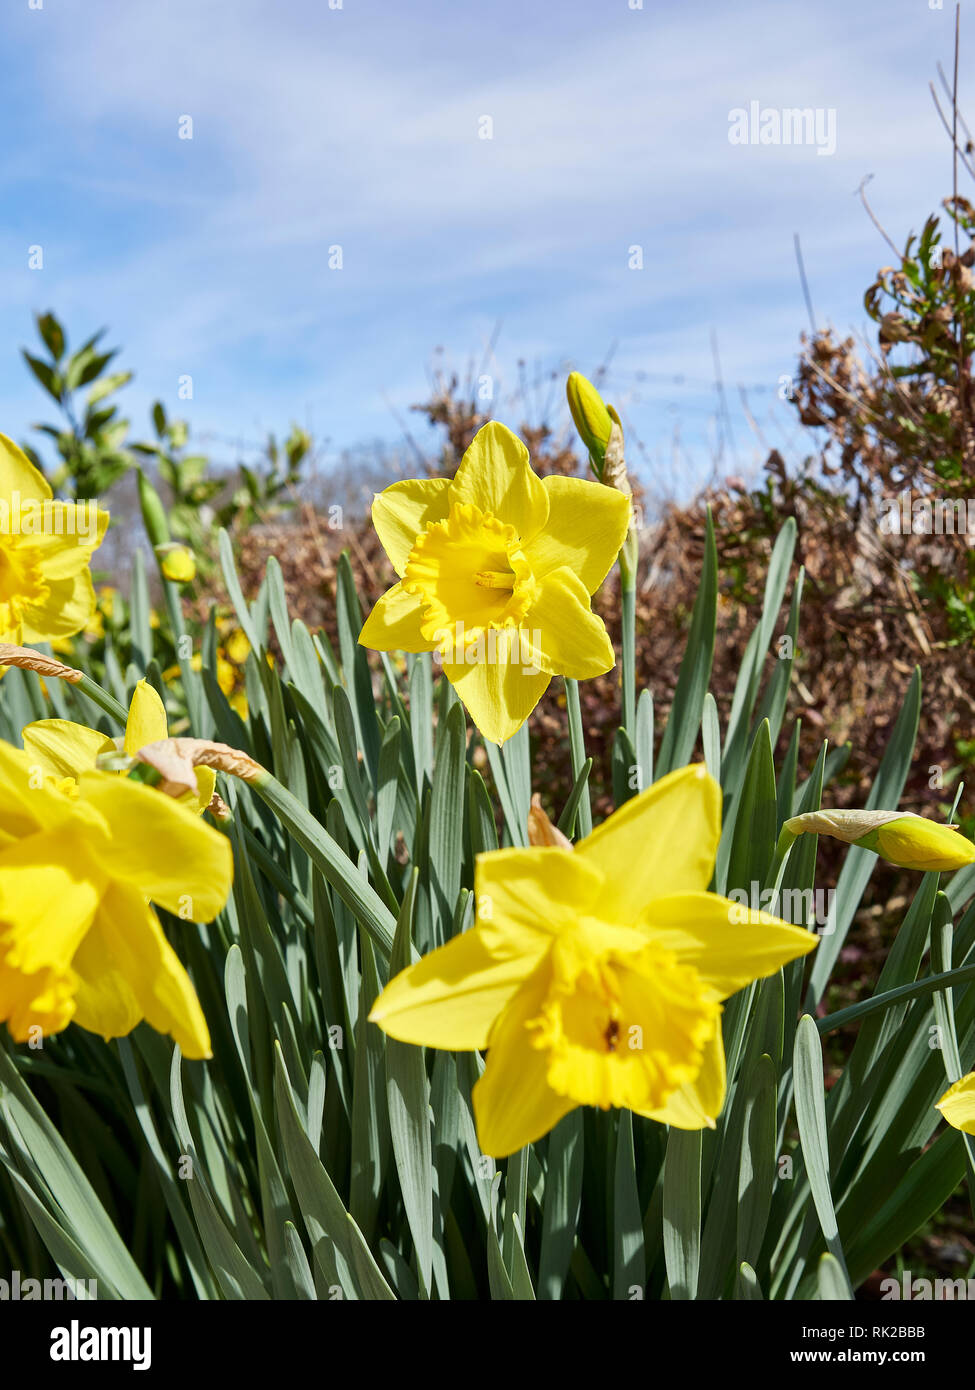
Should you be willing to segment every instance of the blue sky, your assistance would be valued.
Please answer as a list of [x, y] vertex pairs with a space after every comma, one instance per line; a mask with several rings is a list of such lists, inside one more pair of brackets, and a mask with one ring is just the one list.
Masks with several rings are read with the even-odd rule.
[[[0, 282], [3, 310], [0, 429], [21, 439], [48, 413], [16, 350], [33, 339], [32, 312], [53, 307], [78, 343], [104, 323], [138, 377], [123, 396], [139, 436], [148, 434], [147, 406], [161, 396], [221, 458], [233, 456], [227, 438], [255, 440], [295, 419], [325, 441], [325, 456], [374, 437], [397, 441], [405, 418], [424, 448], [434, 439], [408, 406], [424, 396], [434, 348], [462, 372], [501, 326], [489, 372], [496, 381], [494, 415], [517, 427], [518, 361], [592, 373], [613, 346], [607, 392], [624, 413], [630, 458], [653, 489], [683, 493], [705, 477], [715, 450], [712, 330], [720, 351], [736, 447], [725, 446], [721, 472], [748, 472], [764, 454], [738, 407], [741, 383], [770, 444], [801, 450], [793, 419], [775, 403], [780, 374], [790, 372], [806, 317], [794, 260], [793, 233], [799, 231], [818, 322], [863, 329], [862, 292], [889, 255], [854, 194], [866, 174], [875, 210], [898, 244], [950, 190], [950, 151], [926, 89], [940, 59], [950, 71], [954, 8], [917, 0], [703, 3], [621, 0], [342, 0], [151, 0], [8, 0], [0, 17], [3, 112]], [[731, 145], [728, 112], [754, 100], [763, 106], [835, 109], [836, 153], [822, 157], [813, 146]], [[975, 26], [963, 4], [963, 105], [975, 117]], [[177, 381], [192, 374], [194, 400], [176, 403]], [[28, 246], [44, 246], [44, 270], [28, 270]], [[644, 269], [627, 268], [631, 246], [642, 246]], [[342, 246], [342, 269], [328, 269], [329, 246]], [[177, 138], [183, 115], [193, 117], [193, 140]], [[481, 117], [492, 118], [493, 139], [477, 138]]]

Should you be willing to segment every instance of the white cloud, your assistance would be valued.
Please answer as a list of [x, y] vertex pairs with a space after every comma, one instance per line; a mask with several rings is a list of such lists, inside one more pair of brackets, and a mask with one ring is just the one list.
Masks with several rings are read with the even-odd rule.
[[[619, 338], [618, 363], [658, 373], [667, 362], [702, 380], [711, 376], [709, 329], [717, 325], [727, 381], [774, 379], [806, 320], [793, 261], [792, 232], [799, 230], [818, 314], [842, 323], [859, 318], [861, 292], [886, 252], [852, 193], [863, 174], [876, 173], [870, 195], [897, 242], [946, 191], [951, 167], [925, 83], [950, 50], [950, 22], [922, 5], [895, 9], [880, 3], [647, 5], [641, 13], [584, 1], [534, 8], [502, 0], [487, 14], [397, 3], [268, 6], [255, 0], [110, 4], [89, 1], [47, 18], [43, 38], [21, 18], [44, 107], [36, 122], [37, 161], [22, 144], [4, 163], [27, 188], [63, 176], [64, 208], [55, 226], [63, 245], [43, 288], [52, 303], [84, 318], [108, 319], [155, 394], [192, 360], [207, 383], [193, 407], [200, 425], [301, 415], [305, 402], [344, 441], [383, 425], [382, 386], [404, 406], [422, 390], [422, 361], [436, 341], [466, 352], [472, 335], [501, 315], [510, 355], [593, 356]], [[766, 106], [835, 107], [838, 152], [824, 159], [808, 148], [735, 148], [728, 143], [728, 111], [754, 99]], [[36, 307], [40, 287], [15, 268], [0, 283], [10, 305]], [[633, 411], [648, 438], [670, 433], [643, 404]], [[626, 248], [643, 244], [645, 271], [625, 270]], [[345, 270], [327, 270], [327, 246], [344, 245]], [[194, 141], [177, 142], [176, 121], [193, 115]], [[477, 118], [494, 119], [495, 139], [477, 140]], [[87, 212], [76, 227], [71, 204]]]

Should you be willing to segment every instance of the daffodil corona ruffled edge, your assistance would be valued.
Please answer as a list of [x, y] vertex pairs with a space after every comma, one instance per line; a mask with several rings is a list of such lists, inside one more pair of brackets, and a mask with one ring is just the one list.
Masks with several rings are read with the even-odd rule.
[[0, 742], [0, 943], [0, 1019], [19, 1043], [59, 1032], [73, 1021], [107, 1039], [127, 1034], [143, 1019], [174, 1038], [189, 1059], [210, 1056], [209, 1032], [196, 992], [150, 905], [153, 901], [184, 920], [208, 922], [224, 907], [233, 878], [230, 842], [187, 809], [156, 790], [109, 772], [83, 770], [66, 789], [53, 776], [39, 778], [30, 754]]
[[89, 568], [93, 552], [101, 544], [110, 516], [93, 501], [56, 501], [47, 482], [13, 441], [0, 433], [0, 642], [16, 645], [61, 640], [85, 629], [95, 613], [96, 601]]
[[630, 523], [631, 504], [622, 494], [599, 483], [576, 478], [535, 476], [526, 446], [504, 425], [491, 421], [476, 434], [454, 477], [398, 482], [373, 498], [372, 516], [375, 528], [400, 581], [377, 602], [358, 637], [361, 644], [381, 651], [438, 652], [445, 673], [486, 739], [502, 744], [524, 724], [555, 673], [582, 680], [607, 672], [616, 660], [603, 621], [592, 612], [591, 599], [616, 560]]
[[398, 1040], [454, 1050], [487, 1049], [487, 1066], [472, 1095], [482, 1152], [499, 1159], [540, 1138], [577, 1104], [623, 1107], [684, 1130], [713, 1126], [725, 1100], [725, 1061], [721, 1030], [721, 1001], [815, 948], [819, 939], [801, 928], [707, 892], [720, 836], [721, 790], [702, 766], [672, 773], [630, 801], [572, 850], [555, 847], [506, 849], [477, 856], [475, 873], [475, 926], [396, 976], [377, 999], [369, 1018]]

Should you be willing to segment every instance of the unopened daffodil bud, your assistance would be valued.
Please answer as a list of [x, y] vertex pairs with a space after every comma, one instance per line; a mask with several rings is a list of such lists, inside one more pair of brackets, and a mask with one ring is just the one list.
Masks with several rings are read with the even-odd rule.
[[622, 428], [615, 410], [605, 404], [599, 392], [583, 375], [573, 371], [568, 377], [566, 390], [569, 407], [578, 432], [589, 453], [594, 471], [601, 481], [606, 453], [615, 424], [620, 431], [620, 441], [622, 445]]
[[937, 823], [913, 813], [889, 811], [831, 810], [803, 814], [786, 821], [783, 829], [796, 836], [805, 833], [826, 835], [874, 852], [898, 867], [935, 872], [954, 870], [975, 862], [975, 846], [954, 827]]
[[194, 579], [196, 572], [195, 558], [187, 547], [177, 543], [171, 543], [166, 545], [156, 547], [156, 553], [160, 561], [163, 576], [169, 581], [181, 584], [189, 583]]
[[170, 536], [166, 514], [162, 501], [151, 482], [140, 469], [138, 473], [138, 490], [143, 520], [150, 543], [155, 547], [167, 544], [170, 540]]

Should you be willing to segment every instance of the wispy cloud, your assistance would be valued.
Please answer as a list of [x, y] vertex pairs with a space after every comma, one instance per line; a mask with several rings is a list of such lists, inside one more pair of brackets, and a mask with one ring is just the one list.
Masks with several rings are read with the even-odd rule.
[[[713, 400], [710, 330], [716, 328], [745, 459], [755, 454], [732, 387], [740, 380], [773, 392], [792, 360], [804, 317], [791, 236], [800, 230], [818, 314], [843, 324], [860, 319], [860, 295], [885, 251], [853, 195], [861, 176], [874, 172], [876, 205], [898, 240], [948, 189], [948, 155], [925, 89], [936, 60], [950, 53], [950, 19], [926, 6], [765, 4], [626, 7], [584, 0], [535, 7], [503, 0], [489, 8], [346, 0], [340, 11], [307, 0], [287, 5], [89, 0], [3, 18], [9, 98], [2, 165], [7, 194], [0, 238], [0, 285], [13, 335], [27, 339], [30, 310], [54, 306], [79, 333], [107, 320], [141, 374], [129, 404], [138, 412], [157, 394], [172, 399], [179, 373], [194, 373], [193, 426], [233, 434], [305, 418], [340, 444], [395, 429], [383, 392], [402, 409], [423, 393], [423, 360], [441, 342], [463, 358], [502, 320], [498, 371], [510, 383], [518, 357], [592, 365], [616, 341], [616, 385], [651, 459], [671, 458], [674, 417], [680, 412], [687, 457], [704, 452]], [[836, 110], [837, 151], [826, 159], [808, 147], [732, 147], [727, 113], [754, 100], [767, 107], [810, 106]], [[5, 372], [0, 402], [5, 428], [21, 434], [38, 409], [29, 382]], [[45, 243], [45, 271], [26, 270], [26, 245]], [[179, 116], [193, 117], [193, 141], [177, 139]], [[343, 270], [328, 269], [329, 246], [342, 245]], [[644, 270], [627, 269], [630, 246], [642, 247]], [[492, 118], [493, 139], [477, 138], [481, 117]]]

